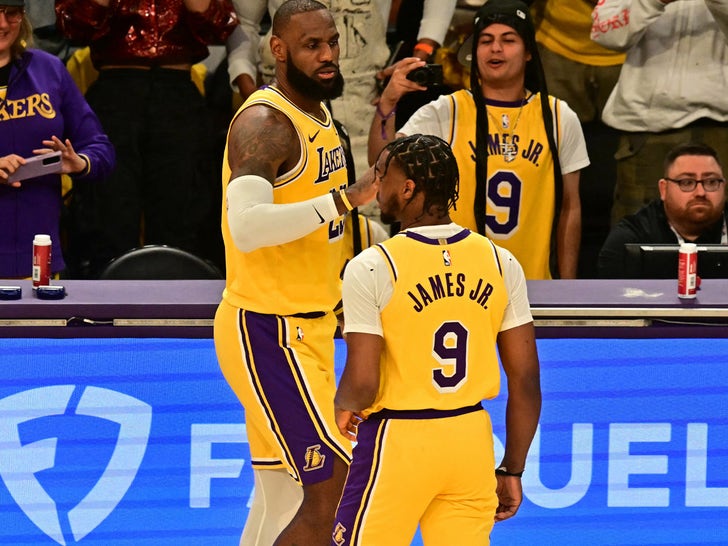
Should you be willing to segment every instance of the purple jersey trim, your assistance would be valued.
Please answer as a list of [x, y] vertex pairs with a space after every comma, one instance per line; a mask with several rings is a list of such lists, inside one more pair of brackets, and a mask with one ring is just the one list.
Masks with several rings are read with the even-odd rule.
[[367, 419], [433, 419], [453, 417], [477, 411], [483, 410], [482, 404], [478, 403], [471, 406], [445, 410], [430, 409], [414, 410], [397, 410], [383, 409], [375, 413], [369, 415]]
[[[434, 245], [440, 245], [440, 238], [431, 238], [416, 232], [406, 231], [402, 233], [407, 237], [423, 243]], [[466, 238], [472, 232], [468, 229], [463, 229], [463, 230], [450, 237], [445, 239], [445, 244], [453, 244]]]

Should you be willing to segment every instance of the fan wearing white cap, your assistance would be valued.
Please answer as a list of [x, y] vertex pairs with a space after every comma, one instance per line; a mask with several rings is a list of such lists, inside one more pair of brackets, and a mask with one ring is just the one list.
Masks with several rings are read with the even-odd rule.
[[396, 132], [393, 113], [402, 95], [426, 88], [407, 79], [407, 74], [425, 63], [413, 58], [406, 58], [395, 65], [389, 83], [381, 95], [369, 135], [370, 161], [385, 144], [397, 136], [419, 133], [436, 135], [450, 143], [457, 159], [461, 177], [459, 206], [451, 215], [457, 223], [484, 234], [512, 252], [523, 266], [527, 279], [576, 278], [581, 230], [581, 211], [579, 195], [579, 173], [589, 163], [584, 136], [577, 116], [565, 102], [549, 96], [535, 40], [535, 32], [527, 4], [519, 0], [490, 0], [475, 13], [473, 36], [460, 48], [459, 61], [471, 67], [471, 88], [442, 96], [420, 109]]

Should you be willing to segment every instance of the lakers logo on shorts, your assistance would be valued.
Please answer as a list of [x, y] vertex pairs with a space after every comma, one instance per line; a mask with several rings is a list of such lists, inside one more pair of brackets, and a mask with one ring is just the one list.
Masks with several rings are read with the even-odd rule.
[[333, 533], [332, 538], [335, 544], [340, 545], [344, 544], [345, 541], [344, 534], [346, 532], [346, 528], [339, 522], [337, 522]]
[[305, 458], [305, 465], [303, 469], [305, 471], [310, 471], [319, 469], [323, 467], [326, 457], [326, 456], [320, 453], [321, 446], [322, 445], [318, 444], [313, 446], [309, 446], [306, 451]]

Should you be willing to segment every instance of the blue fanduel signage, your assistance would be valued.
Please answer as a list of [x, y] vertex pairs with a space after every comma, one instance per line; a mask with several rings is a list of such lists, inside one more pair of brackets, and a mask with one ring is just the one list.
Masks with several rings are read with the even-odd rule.
[[[92, 339], [48, 340], [18, 339], [2, 341], [0, 392], [0, 543], [4, 545], [237, 546], [253, 486], [247, 447], [244, 413], [218, 370], [212, 340], [166, 339]], [[493, 546], [519, 544], [559, 545], [568, 544], [613, 545], [676, 544], [728, 544], [728, 340], [655, 340], [539, 339], [544, 401], [541, 423], [524, 475], [525, 502], [516, 518], [496, 525], [492, 538]], [[498, 461], [502, 452], [504, 403], [499, 399], [485, 403], [493, 417]], [[338, 341], [339, 373], [345, 348]]]

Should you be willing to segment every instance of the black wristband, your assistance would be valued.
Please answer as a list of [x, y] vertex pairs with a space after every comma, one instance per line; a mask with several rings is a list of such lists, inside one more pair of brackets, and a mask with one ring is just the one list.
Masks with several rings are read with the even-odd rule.
[[524, 471], [516, 472], [509, 472], [505, 466], [501, 466], [501, 467], [496, 468], [495, 473], [497, 475], [505, 476], [509, 476], [521, 478], [523, 474]]

